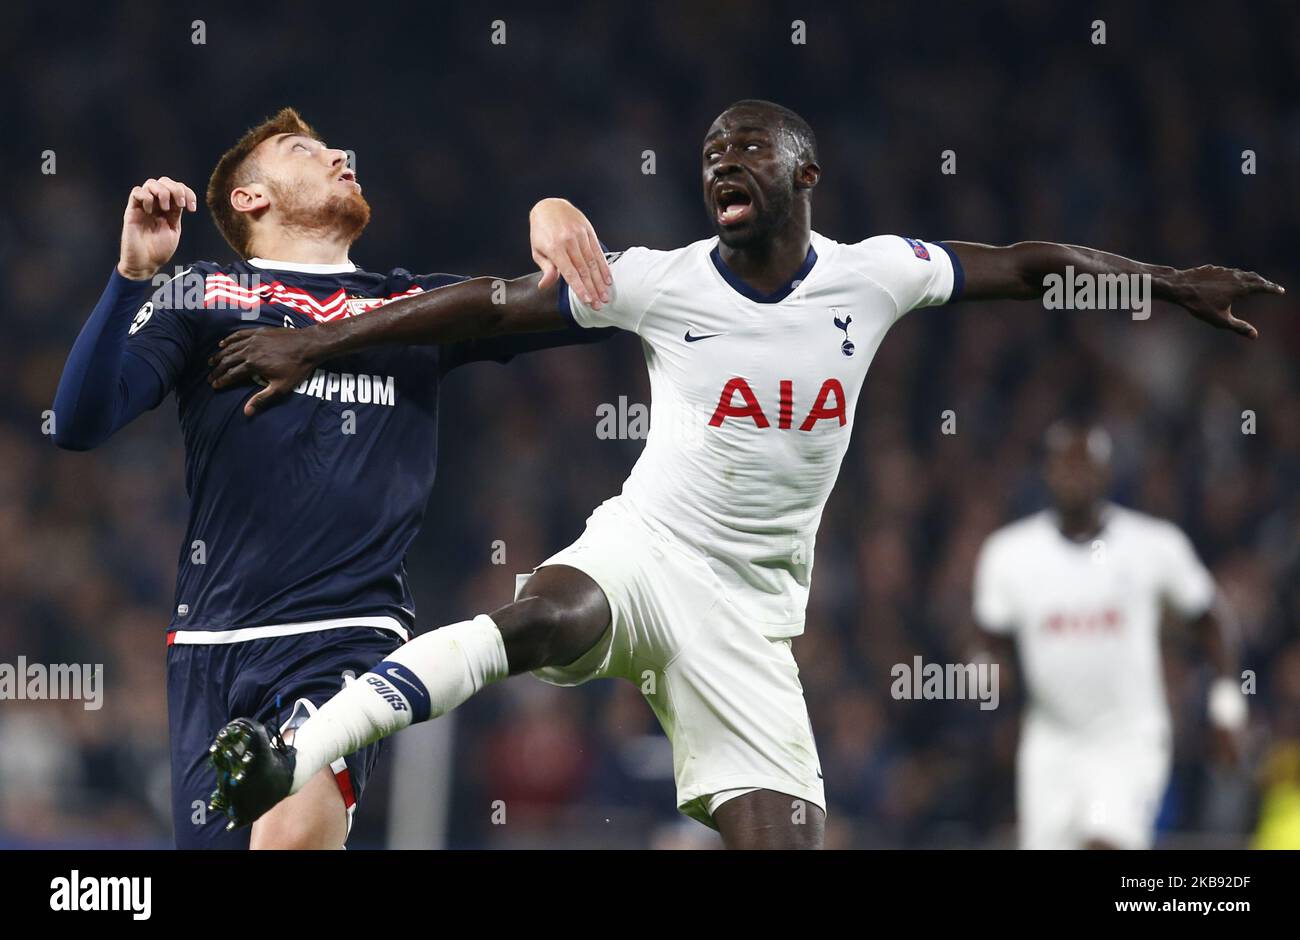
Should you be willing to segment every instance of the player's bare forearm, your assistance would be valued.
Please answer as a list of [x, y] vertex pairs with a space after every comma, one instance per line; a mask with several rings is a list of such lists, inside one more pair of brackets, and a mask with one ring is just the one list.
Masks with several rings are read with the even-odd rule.
[[538, 290], [539, 273], [512, 280], [480, 277], [398, 300], [384, 306], [375, 315], [351, 318], [312, 329], [318, 336], [313, 347], [321, 360], [379, 345], [434, 345], [508, 334], [560, 328], [565, 322], [558, 310], [556, 290]]
[[557, 306], [557, 289], [538, 289], [539, 273], [515, 279], [475, 278], [394, 301], [367, 315], [301, 329], [244, 329], [225, 338], [209, 361], [211, 386], [220, 389], [256, 380], [267, 386], [245, 405], [250, 415], [306, 378], [319, 363], [359, 350], [382, 345], [429, 345], [560, 328], [565, 322]]
[[966, 277], [961, 299], [1036, 299], [1049, 292], [1052, 276], [1084, 275], [1098, 279], [1140, 277], [1150, 290], [1150, 298], [1178, 304], [1203, 322], [1253, 338], [1258, 334], [1253, 326], [1235, 317], [1231, 308], [1235, 299], [1257, 293], [1282, 294], [1285, 289], [1253, 272], [1208, 265], [1187, 269], [1145, 263], [1091, 248], [1056, 243], [1029, 241], [1001, 247], [973, 243], [945, 241], [960, 261]]
[[1044, 282], [1050, 274], [1064, 274], [1068, 268], [1091, 275], [1114, 274], [1149, 275], [1158, 297], [1165, 291], [1169, 279], [1177, 272], [1171, 267], [1146, 264], [1086, 247], [1047, 242], [1028, 241], [1002, 247], [973, 243], [947, 241], [946, 245], [954, 251], [963, 266], [966, 279], [961, 299], [1034, 299], [1042, 296], [1046, 289]]

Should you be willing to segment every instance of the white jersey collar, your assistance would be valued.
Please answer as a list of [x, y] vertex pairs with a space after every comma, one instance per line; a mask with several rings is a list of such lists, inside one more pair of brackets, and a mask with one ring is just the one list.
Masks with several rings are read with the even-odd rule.
[[1069, 537], [1062, 531], [1060, 514], [1053, 508], [1046, 509], [1046, 516], [1052, 528], [1060, 538], [1072, 544], [1080, 545], [1089, 543], [1093, 540], [1101, 537], [1113, 523], [1119, 511], [1117, 505], [1110, 501], [1102, 501], [1097, 514], [1098, 524], [1096, 532], [1082, 539], [1074, 539]]
[[802, 265], [785, 285], [770, 293], [762, 293], [740, 278], [724, 261], [720, 252], [720, 239], [716, 238], [708, 256], [717, 272], [732, 290], [751, 301], [763, 304], [778, 304], [789, 296], [808, 278], [818, 260], [818, 255], [811, 236], [809, 247]]
[[357, 270], [356, 265], [350, 261], [341, 263], [304, 263], [264, 259], [255, 257], [247, 259], [247, 263], [260, 268], [312, 274], [331, 274], [352, 273]]

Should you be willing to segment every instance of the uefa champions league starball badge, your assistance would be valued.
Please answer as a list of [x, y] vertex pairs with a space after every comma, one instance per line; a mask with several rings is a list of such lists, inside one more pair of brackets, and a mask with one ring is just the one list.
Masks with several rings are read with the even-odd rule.
[[855, 348], [853, 342], [849, 339], [848, 332], [848, 328], [852, 321], [851, 314], [841, 319], [839, 308], [833, 307], [829, 309], [833, 315], [833, 321], [835, 326], [839, 329], [844, 331], [845, 337], [840, 346], [843, 355], [850, 358], [854, 353]]

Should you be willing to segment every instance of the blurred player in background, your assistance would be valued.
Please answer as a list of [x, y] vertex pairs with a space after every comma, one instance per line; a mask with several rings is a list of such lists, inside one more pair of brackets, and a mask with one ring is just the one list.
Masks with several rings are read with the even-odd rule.
[[1171, 765], [1171, 724], [1161, 661], [1160, 624], [1168, 610], [1195, 629], [1215, 674], [1208, 700], [1208, 714], [1221, 756], [1232, 756], [1248, 714], [1220, 617], [1214, 613], [1215, 585], [1184, 533], [1171, 523], [1107, 502], [1111, 440], [1102, 428], [1059, 423], [1047, 432], [1045, 477], [1052, 507], [1002, 528], [987, 539], [978, 558], [974, 588], [974, 618], [993, 644], [991, 658], [1009, 664], [1017, 652], [1027, 696], [1018, 753], [1017, 796], [1020, 841], [1023, 848], [1149, 848]]
[[820, 767], [790, 639], [803, 631], [817, 528], [850, 439], [858, 394], [873, 356], [889, 327], [909, 311], [961, 299], [1040, 298], [1047, 274], [1151, 275], [1156, 298], [1174, 301], [1207, 323], [1251, 337], [1256, 331], [1230, 312], [1236, 297], [1281, 290], [1255, 273], [1208, 267], [1184, 271], [1146, 265], [1091, 249], [1039, 242], [1000, 247], [883, 235], [845, 245], [811, 231], [812, 195], [821, 173], [813, 131], [798, 114], [770, 102], [750, 100], [733, 104], [712, 123], [701, 146], [703, 194], [715, 236], [669, 252], [636, 247], [610, 257], [616, 286], [603, 309], [546, 274], [511, 281], [501, 303], [490, 281], [472, 281], [392, 304], [380, 316], [301, 331], [249, 330], [225, 340], [212, 377], [220, 388], [262, 375], [270, 384], [249, 401], [250, 414], [299, 385], [320, 362], [378, 344], [436, 342], [562, 326], [620, 327], [641, 337], [652, 388], [651, 433], [621, 493], [595, 510], [579, 540], [541, 564], [507, 607], [423, 635], [371, 669], [299, 729], [294, 749], [279, 746], [260, 723], [240, 720], [225, 728], [213, 747], [219, 782], [213, 803], [239, 823], [250, 821], [338, 756], [413, 723], [442, 715], [493, 681], [529, 670], [561, 686], [609, 676], [638, 683], [672, 743], [678, 808], [719, 831], [728, 848], [805, 848], [823, 844], [825, 801]]
[[[180, 552], [174, 611], [166, 638], [173, 819], [176, 845], [185, 848], [341, 848], [378, 751], [371, 746], [334, 758], [292, 798], [248, 832], [232, 832], [206, 815], [207, 747], [216, 730], [236, 715], [254, 714], [288, 733], [340, 687], [345, 673], [359, 673], [409, 639], [416, 615], [403, 560], [425, 512], [436, 466], [438, 387], [447, 372], [468, 361], [509, 359], [516, 352], [589, 340], [586, 332], [570, 329], [527, 337], [364, 352], [318, 372], [277, 414], [254, 424], [241, 417], [242, 392], [214, 390], [204, 378], [219, 339], [253, 323], [298, 328], [360, 315], [390, 301], [463, 280], [455, 275], [364, 272], [349, 260], [349, 249], [367, 225], [371, 212], [344, 151], [327, 147], [291, 108], [251, 129], [218, 163], [208, 184], [207, 205], [218, 228], [240, 259], [233, 264], [195, 263], [155, 291], [154, 278], [179, 247], [182, 213], [198, 209], [192, 189], [165, 176], [133, 188], [126, 207], [117, 267], [68, 358], [55, 398], [56, 444], [71, 451], [94, 448], [175, 391], [185, 449], [190, 518]], [[584, 217], [570, 206], [556, 202], [533, 213], [533, 253], [546, 253], [596, 303], [609, 273]], [[570, 265], [586, 252], [580, 271]]]

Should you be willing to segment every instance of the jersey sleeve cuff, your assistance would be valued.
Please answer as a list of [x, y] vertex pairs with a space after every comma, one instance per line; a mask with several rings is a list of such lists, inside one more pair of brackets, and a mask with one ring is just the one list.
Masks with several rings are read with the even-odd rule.
[[1000, 620], [988, 618], [982, 618], [977, 616], [974, 621], [979, 630], [988, 635], [1003, 637], [1011, 635], [1014, 631], [1014, 624], [1009, 620]]
[[1217, 598], [1217, 592], [1211, 592], [1208, 598], [1199, 598], [1190, 605], [1182, 606], [1175, 604], [1178, 614], [1187, 620], [1192, 621], [1197, 620], [1214, 611]]
[[937, 244], [949, 257], [953, 271], [953, 287], [948, 302], [958, 301], [963, 294], [965, 283], [965, 276], [963, 267], [955, 252], [946, 244], [939, 241]]
[[134, 280], [123, 277], [114, 264], [106, 289], [106, 294], [114, 303], [131, 301], [149, 294], [155, 289], [152, 279]]
[[566, 281], [561, 277], [559, 280], [559, 285], [557, 293], [557, 309], [567, 321], [571, 327], [580, 329], [583, 328], [577, 321], [573, 314], [570, 303], [570, 291]]

